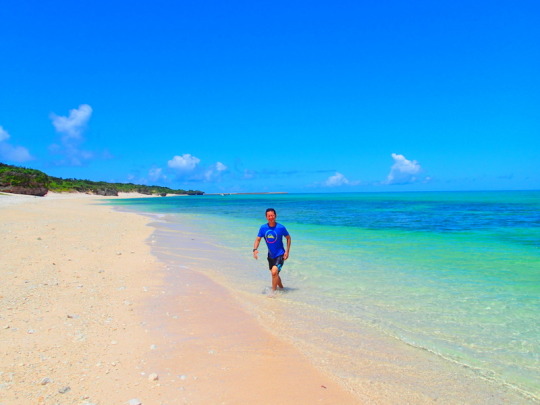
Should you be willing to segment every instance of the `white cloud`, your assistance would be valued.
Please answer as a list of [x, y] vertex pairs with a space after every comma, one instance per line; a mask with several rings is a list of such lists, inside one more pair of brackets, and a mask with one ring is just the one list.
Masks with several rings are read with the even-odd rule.
[[79, 149], [77, 145], [74, 145], [69, 142], [63, 142], [63, 145], [59, 145], [55, 144], [49, 146], [49, 151], [54, 154], [63, 155], [66, 157], [54, 163], [60, 165], [78, 166], [82, 166], [85, 162], [94, 158], [94, 153], [90, 151], [84, 150]]
[[33, 159], [29, 152], [27, 148], [20, 146], [14, 146], [6, 141], [10, 138], [10, 134], [0, 125], [0, 156], [3, 160], [15, 162], [20, 163], [28, 161]]
[[4, 159], [8, 161], [18, 162], [19, 163], [26, 162], [33, 159], [29, 152], [25, 147], [17, 146], [13, 146], [7, 143], [3, 142], [0, 145], [0, 158]]
[[1, 126], [0, 127], [0, 142], [4, 141], [10, 138], [10, 136], [8, 132]]
[[328, 178], [323, 184], [328, 187], [334, 187], [346, 185], [353, 185], [358, 183], [356, 182], [352, 182], [345, 177], [342, 173], [336, 172], [336, 173]]
[[153, 168], [149, 170], [148, 176], [149, 180], [154, 182], [159, 180], [166, 179], [166, 177], [163, 173], [162, 169], [160, 168]]
[[392, 158], [394, 159], [394, 163], [391, 168], [386, 180], [384, 183], [387, 184], [406, 184], [413, 183], [418, 181], [417, 174], [421, 172], [421, 167], [417, 161], [413, 161], [406, 159], [403, 155], [392, 153]]
[[227, 166], [220, 162], [217, 162], [217, 163], [209, 167], [206, 171], [204, 175], [205, 179], [208, 181], [214, 180], [218, 178], [219, 178], [220, 174], [228, 169]]
[[80, 139], [85, 128], [92, 114], [92, 108], [87, 104], [81, 104], [78, 109], [73, 109], [69, 111], [69, 116], [58, 116], [54, 114], [50, 114], [56, 131], [63, 134], [63, 140], [72, 139]]
[[83, 133], [92, 114], [92, 108], [87, 104], [82, 104], [76, 109], [69, 110], [69, 116], [57, 116], [55, 113], [51, 114], [52, 123], [58, 133], [62, 134], [61, 141], [61, 145], [54, 144], [49, 147], [50, 151], [57, 154], [64, 155], [65, 159], [55, 163], [61, 165], [82, 166], [84, 162], [93, 158], [94, 152], [82, 150], [78, 147], [83, 141]]
[[200, 162], [200, 159], [190, 154], [184, 154], [181, 156], [176, 155], [172, 159], [168, 161], [168, 166], [169, 168], [181, 171], [193, 171]]

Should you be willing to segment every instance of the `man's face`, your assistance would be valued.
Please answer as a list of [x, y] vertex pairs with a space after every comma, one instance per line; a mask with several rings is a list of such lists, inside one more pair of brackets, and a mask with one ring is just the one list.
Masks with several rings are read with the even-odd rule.
[[276, 218], [276, 214], [272, 211], [270, 211], [266, 213], [266, 217], [269, 223], [271, 223], [275, 222]]

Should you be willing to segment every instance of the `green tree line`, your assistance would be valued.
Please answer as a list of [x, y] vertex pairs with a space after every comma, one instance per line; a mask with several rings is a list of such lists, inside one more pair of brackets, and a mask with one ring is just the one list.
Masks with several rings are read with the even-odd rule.
[[[78, 192], [95, 194], [100, 195], [117, 196], [119, 192], [135, 192], [147, 195], [187, 194], [190, 195], [201, 195], [205, 192], [198, 190], [193, 190], [173, 189], [161, 186], [153, 186], [141, 185], [130, 183], [112, 183], [100, 181], [96, 182], [94, 181], [69, 178], [65, 179], [48, 175], [42, 171], [0, 163], [0, 191], [31, 194], [38, 195], [44, 195], [46, 191], [59, 192]], [[31, 191], [36, 189], [36, 194]]]

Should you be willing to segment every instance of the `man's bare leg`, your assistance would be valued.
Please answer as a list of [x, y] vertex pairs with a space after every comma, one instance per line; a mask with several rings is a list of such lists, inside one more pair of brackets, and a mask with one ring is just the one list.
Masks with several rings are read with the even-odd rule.
[[282, 289], [284, 288], [280, 277], [279, 275], [279, 271], [277, 266], [273, 266], [271, 270], [272, 276], [272, 290], [275, 291], [278, 287]]

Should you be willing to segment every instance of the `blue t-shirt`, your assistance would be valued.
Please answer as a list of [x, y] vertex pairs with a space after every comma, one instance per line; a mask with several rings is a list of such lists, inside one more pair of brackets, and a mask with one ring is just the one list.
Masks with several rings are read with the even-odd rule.
[[283, 243], [283, 238], [289, 235], [288, 231], [282, 224], [276, 223], [275, 227], [271, 227], [267, 224], [262, 225], [259, 230], [258, 237], [264, 238], [266, 242], [268, 249], [268, 253], [269, 257], [274, 258], [283, 255], [285, 251]]

